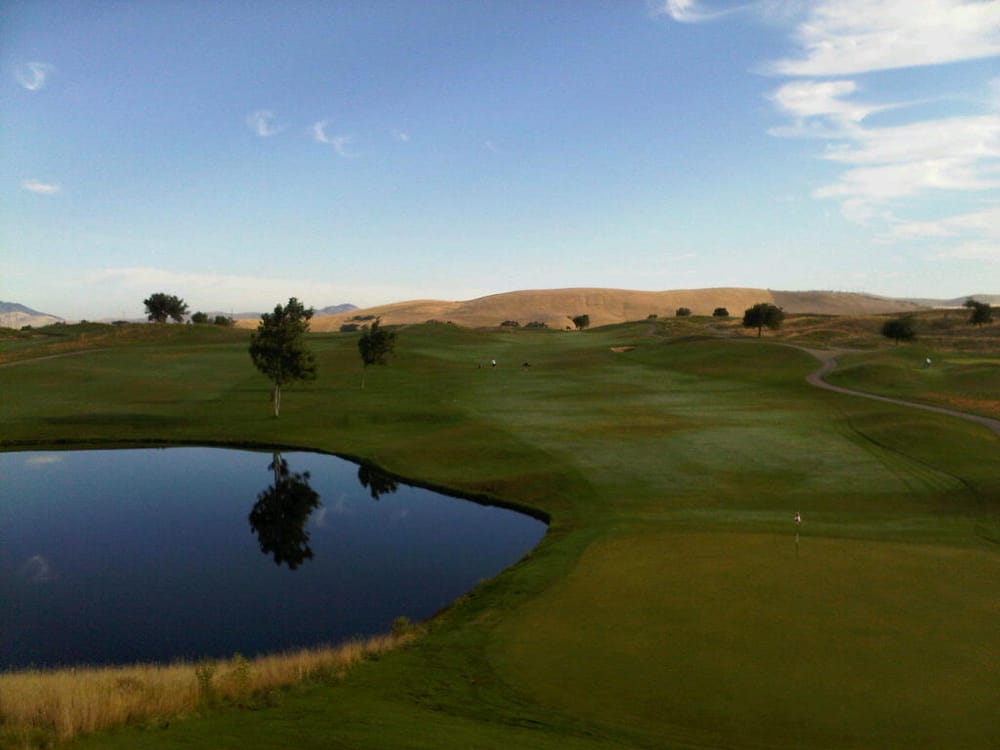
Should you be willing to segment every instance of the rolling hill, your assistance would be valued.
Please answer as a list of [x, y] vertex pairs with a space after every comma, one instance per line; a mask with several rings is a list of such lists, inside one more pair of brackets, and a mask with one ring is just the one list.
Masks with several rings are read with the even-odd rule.
[[[384, 324], [410, 324], [436, 320], [466, 327], [493, 327], [509, 320], [524, 325], [531, 322], [541, 322], [550, 328], [561, 329], [572, 327], [571, 317], [582, 314], [589, 315], [591, 327], [644, 319], [652, 315], [660, 317], [673, 316], [678, 308], [687, 307], [696, 315], [711, 315], [717, 307], [725, 307], [732, 316], [742, 315], [745, 309], [761, 301], [781, 306], [787, 313], [806, 313], [840, 315], [878, 314], [920, 310], [921, 306], [911, 302], [856, 293], [813, 291], [799, 292], [727, 287], [723, 288], [658, 291], [640, 291], [602, 288], [579, 288], [517, 291], [492, 295], [465, 301], [418, 300], [395, 303], [330, 315], [318, 313], [312, 322], [311, 329], [318, 332], [339, 330], [341, 325], [378, 316]], [[254, 327], [255, 321], [238, 321], [239, 326]]]

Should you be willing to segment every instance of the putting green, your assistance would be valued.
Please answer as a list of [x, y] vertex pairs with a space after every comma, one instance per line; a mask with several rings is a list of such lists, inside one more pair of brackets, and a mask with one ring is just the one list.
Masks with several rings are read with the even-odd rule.
[[1000, 694], [1000, 560], [992, 550], [803, 536], [797, 552], [791, 527], [788, 534], [654, 532], [615, 537], [591, 546], [568, 578], [503, 623], [491, 655], [499, 674], [543, 704], [593, 720], [639, 728], [662, 740], [722, 747], [928, 747], [994, 748], [1000, 740], [997, 699]]

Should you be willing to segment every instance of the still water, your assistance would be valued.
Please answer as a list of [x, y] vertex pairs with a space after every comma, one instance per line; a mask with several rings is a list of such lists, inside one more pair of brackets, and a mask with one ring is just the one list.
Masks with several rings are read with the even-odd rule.
[[396, 615], [421, 620], [517, 560], [541, 539], [546, 525], [528, 516], [399, 484], [374, 469], [322, 454], [287, 452], [279, 454], [211, 448], [170, 448], [130, 450], [0, 453], [0, 668], [191, 659], [258, 653], [331, 642], [387, 630]]

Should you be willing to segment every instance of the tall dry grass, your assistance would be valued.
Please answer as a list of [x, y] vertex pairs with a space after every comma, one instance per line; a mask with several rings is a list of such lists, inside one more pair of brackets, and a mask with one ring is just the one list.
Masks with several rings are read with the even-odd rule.
[[412, 630], [351, 641], [335, 647], [316, 648], [263, 656], [248, 660], [238, 654], [229, 660], [51, 670], [35, 670], [0, 673], [0, 746], [32, 748], [46, 743], [51, 739], [67, 740], [81, 735], [129, 723], [145, 723], [179, 717], [220, 702], [239, 703], [313, 677], [340, 678], [358, 661], [388, 651], [415, 637]]

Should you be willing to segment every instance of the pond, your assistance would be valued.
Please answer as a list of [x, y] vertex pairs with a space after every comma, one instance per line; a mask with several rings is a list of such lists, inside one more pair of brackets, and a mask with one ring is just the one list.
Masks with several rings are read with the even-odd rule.
[[0, 669], [80, 664], [102, 664], [247, 655], [342, 641], [350, 637], [387, 631], [396, 616], [422, 620], [519, 559], [543, 537], [545, 524], [525, 514], [454, 498], [399, 483], [375, 469], [327, 455], [298, 452], [271, 453], [211, 448], [154, 449], [0, 453]]

